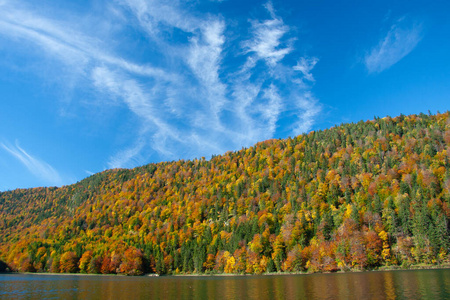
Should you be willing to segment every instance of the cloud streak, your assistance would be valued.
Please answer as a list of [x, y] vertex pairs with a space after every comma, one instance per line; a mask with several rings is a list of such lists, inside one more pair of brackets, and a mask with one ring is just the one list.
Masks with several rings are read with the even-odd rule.
[[287, 55], [293, 51], [293, 48], [288, 44], [292, 44], [292, 39], [286, 42], [282, 39], [290, 30], [289, 26], [285, 25], [282, 19], [276, 15], [271, 2], [269, 2], [264, 6], [272, 18], [265, 20], [251, 20], [253, 38], [243, 43], [243, 45], [247, 53], [253, 53], [257, 56], [251, 58], [247, 61], [249, 66], [253, 66], [255, 62], [261, 59], [265, 61], [270, 67], [274, 67]]
[[405, 17], [403, 17], [393, 24], [385, 37], [381, 39], [377, 46], [374, 47], [365, 57], [365, 65], [369, 73], [379, 73], [389, 68], [398, 62], [410, 53], [415, 48], [422, 38], [422, 24], [414, 22]]
[[48, 54], [55, 55], [63, 62], [72, 65], [80, 65], [88, 69], [87, 63], [100, 63], [109, 64], [135, 74], [145, 76], [158, 77], [167, 80], [177, 80], [176, 74], [168, 74], [162, 70], [148, 65], [142, 65], [131, 62], [119, 57], [109, 54], [107, 50], [107, 42], [72, 29], [73, 24], [62, 21], [51, 20], [34, 14], [24, 9], [20, 10], [5, 4], [0, 15], [0, 31], [3, 35], [28, 41], [38, 45]]
[[[100, 33], [72, 24], [68, 21], [48, 18], [25, 6], [17, 7], [5, 0], [0, 15], [0, 35], [12, 40], [38, 45], [41, 50], [37, 55], [53, 57], [74, 68], [75, 75], [84, 79], [82, 89], [94, 88], [98, 93], [100, 106], [106, 108], [110, 105], [123, 105], [133, 116], [137, 126], [109, 158], [105, 165], [109, 167], [132, 167], [150, 161], [207, 156], [241, 148], [280, 135], [278, 124], [283, 121], [293, 124], [289, 134], [297, 134], [310, 130], [320, 109], [320, 105], [310, 92], [314, 79], [312, 71], [319, 59], [312, 57], [299, 57], [296, 50], [296, 39], [291, 28], [276, 13], [271, 2], [265, 4], [261, 13], [267, 18], [253, 19], [238, 25], [249, 32], [248, 39], [229, 39], [229, 27], [233, 20], [228, 20], [221, 15], [203, 14], [197, 11], [192, 3], [188, 6], [183, 1], [172, 1], [169, 6], [166, 1], [118, 0], [111, 4], [114, 14], [105, 16], [106, 21], [111, 23], [106, 28], [132, 26], [134, 30], [145, 34], [146, 38], [138, 49], [121, 42], [119, 32], [105, 30]], [[126, 59], [124, 53], [138, 50], [147, 54], [135, 59]], [[16, 153], [22, 153], [22, 157], [28, 157], [18, 148], [7, 148]], [[291, 65], [286, 61], [297, 61], [296, 65]], [[116, 38], [118, 43], [108, 43]]]
[[35, 177], [45, 181], [53, 185], [62, 185], [62, 180], [59, 174], [52, 166], [45, 162], [33, 156], [28, 153], [17, 144], [17, 142], [15, 146], [8, 146], [1, 142], [0, 146], [15, 158], [27, 168], [29, 172], [33, 174]]

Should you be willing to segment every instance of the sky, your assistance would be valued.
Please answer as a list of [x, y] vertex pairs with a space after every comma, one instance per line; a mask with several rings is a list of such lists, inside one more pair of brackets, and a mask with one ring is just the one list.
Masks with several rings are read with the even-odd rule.
[[155, 162], [200, 158], [238, 150], [267, 139], [292, 137], [315, 130], [322, 130], [341, 124], [380, 117], [448, 111], [450, 101], [450, 1], [372, 1], [286, 0], [282, 1], [192, 0], [179, 1], [139, 0], [44, 0], [38, 1], [0, 0], [0, 191], [43, 186], [60, 186], [74, 183], [95, 173], [114, 168], [131, 168]]

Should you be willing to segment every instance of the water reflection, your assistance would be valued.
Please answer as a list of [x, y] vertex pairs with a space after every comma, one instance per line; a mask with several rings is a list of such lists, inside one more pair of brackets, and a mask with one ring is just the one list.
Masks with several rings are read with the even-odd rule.
[[416, 270], [409, 271], [372, 272], [329, 274], [297, 275], [251, 276], [156, 277], [86, 276], [22, 275], [18, 274], [6, 275], [0, 275], [0, 298], [29, 299], [55, 298], [74, 299], [255, 299], [259, 300], [268, 299], [416, 299], [420, 298], [439, 299], [450, 299], [450, 270]]

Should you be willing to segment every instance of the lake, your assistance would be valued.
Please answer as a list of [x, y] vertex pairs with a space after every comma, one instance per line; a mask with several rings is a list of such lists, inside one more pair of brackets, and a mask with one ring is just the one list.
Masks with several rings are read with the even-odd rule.
[[260, 300], [267, 299], [444, 299], [450, 299], [450, 269], [435, 269], [433, 270], [414, 270], [323, 274], [297, 275], [226, 276], [174, 276], [152, 277], [99, 276], [81, 275], [44, 275], [22, 274], [0, 274], [0, 299], [256, 299]]

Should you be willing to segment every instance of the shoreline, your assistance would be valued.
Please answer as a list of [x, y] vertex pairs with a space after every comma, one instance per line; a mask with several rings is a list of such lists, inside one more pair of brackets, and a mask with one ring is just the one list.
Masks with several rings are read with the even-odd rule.
[[438, 265], [430, 265], [422, 264], [412, 265], [407, 268], [403, 268], [400, 266], [383, 266], [377, 269], [369, 270], [354, 270], [331, 272], [276, 272], [256, 274], [214, 273], [202, 273], [180, 274], [167, 274], [161, 275], [154, 273], [147, 273], [137, 276], [133, 276], [122, 274], [101, 274], [79, 273], [57, 273], [35, 272], [2, 272], [0, 275], [33, 275], [56, 276], [89, 276], [132, 277], [217, 277], [250, 276], [277, 276], [300, 275], [327, 274], [338, 274], [353, 273], [374, 272], [400, 271], [419, 270], [427, 270], [450, 269], [450, 262]]
[[331, 272], [276, 272], [256, 274], [245, 274], [223, 273], [202, 273], [180, 274], [167, 274], [161, 275], [154, 273], [148, 273], [137, 276], [131, 276], [123, 274], [101, 274], [79, 273], [60, 273], [38, 272], [6, 272], [0, 273], [0, 275], [33, 275], [56, 276], [89, 276], [130, 277], [223, 277], [246, 276], [250, 277], [253, 276], [278, 276], [301, 275], [328, 274], [360, 273], [367, 272], [378, 272], [397, 271], [420, 270], [450, 269], [450, 262], [438, 265], [428, 265], [424, 264], [412, 265], [407, 268], [403, 268], [400, 266], [383, 266], [377, 269], [369, 270], [354, 270]]
[[[383, 266], [376, 269], [361, 270], [355, 269], [351, 269], [347, 271], [325, 272], [276, 272], [256, 274], [245, 274], [223, 273], [208, 273], [180, 274], [158, 275], [163, 277], [167, 276], [186, 277], [219, 276], [277, 276], [300, 275], [328, 274], [338, 274], [353, 273], [376, 272], [397, 271], [420, 270], [427, 270], [446, 269], [450, 269], [450, 263], [444, 263], [439, 265], [430, 265], [422, 264], [412, 265], [407, 268], [404, 268], [400, 266]], [[144, 276], [148, 276], [145, 273]]]
[[[19, 275], [35, 275], [54, 276], [109, 276], [114, 277], [112, 276], [131, 277], [135, 277], [133, 276], [129, 276], [122, 274], [102, 274], [82, 273], [61, 273], [41, 272], [7, 272], [5, 273], [0, 273], [0, 275], [10, 274]], [[135, 276], [138, 277], [140, 276]]]

